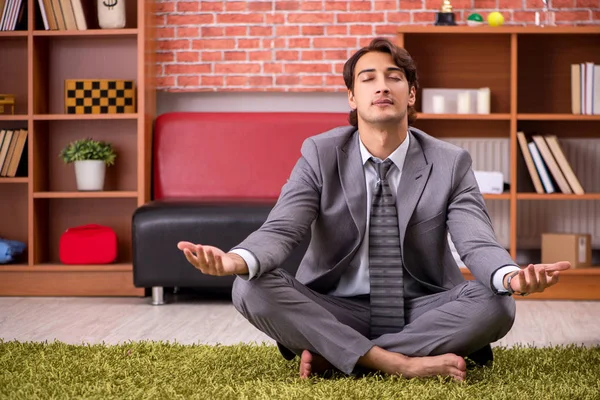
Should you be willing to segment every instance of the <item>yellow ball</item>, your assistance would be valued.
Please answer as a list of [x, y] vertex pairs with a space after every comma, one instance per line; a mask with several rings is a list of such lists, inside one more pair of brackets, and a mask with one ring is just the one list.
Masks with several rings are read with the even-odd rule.
[[496, 12], [491, 12], [487, 17], [488, 24], [491, 26], [499, 26], [503, 25], [504, 21], [504, 19], [503, 15], [499, 12], [495, 11]]

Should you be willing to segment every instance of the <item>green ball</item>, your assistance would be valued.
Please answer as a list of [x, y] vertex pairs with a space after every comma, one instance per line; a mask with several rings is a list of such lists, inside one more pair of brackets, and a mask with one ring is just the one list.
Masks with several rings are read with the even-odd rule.
[[483, 18], [480, 14], [476, 13], [472, 13], [474, 14], [470, 14], [467, 19], [467, 25], [472, 26], [476, 26], [481, 25], [484, 23], [484, 19]]

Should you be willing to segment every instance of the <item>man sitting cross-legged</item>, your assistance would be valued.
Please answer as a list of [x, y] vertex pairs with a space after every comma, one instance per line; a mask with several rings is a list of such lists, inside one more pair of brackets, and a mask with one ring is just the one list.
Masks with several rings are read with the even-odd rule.
[[[363, 369], [408, 377], [449, 376], [462, 381], [467, 375], [465, 356], [482, 365], [493, 358], [490, 344], [506, 335], [515, 320], [515, 303], [510, 294], [540, 292], [557, 283], [559, 271], [569, 268], [569, 262], [531, 265], [521, 270], [502, 246], [497, 243], [485, 203], [475, 180], [469, 153], [413, 127], [415, 98], [418, 85], [417, 72], [410, 54], [386, 40], [377, 38], [354, 54], [346, 63], [343, 71], [351, 109], [350, 124], [306, 139], [301, 150], [301, 155], [266, 222], [226, 254], [222, 249], [183, 241], [178, 244], [190, 263], [204, 273], [216, 276], [237, 274], [232, 293], [234, 306], [249, 322], [276, 341], [283, 356], [290, 359], [300, 355], [300, 376], [306, 377], [332, 367], [349, 375]], [[295, 277], [278, 267], [311, 229], [311, 241]], [[449, 231], [458, 253], [476, 279], [467, 282], [457, 266], [447, 239]]]

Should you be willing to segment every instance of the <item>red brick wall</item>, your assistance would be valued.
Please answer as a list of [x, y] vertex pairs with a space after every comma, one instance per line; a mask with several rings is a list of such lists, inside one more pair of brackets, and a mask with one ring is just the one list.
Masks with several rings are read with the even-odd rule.
[[[431, 24], [442, 0], [257, 0], [235, 1], [159, 0], [156, 13], [159, 89], [173, 91], [338, 91], [344, 90], [341, 74], [344, 61], [357, 49], [366, 44], [375, 36], [393, 37], [399, 24]], [[502, 11], [506, 24], [533, 24], [535, 11], [542, 5], [542, 0], [451, 0], [458, 22], [464, 22], [470, 13], [477, 11], [485, 17], [491, 10]], [[553, 6], [558, 9], [556, 19], [558, 24], [600, 24], [600, 0], [553, 0]]]

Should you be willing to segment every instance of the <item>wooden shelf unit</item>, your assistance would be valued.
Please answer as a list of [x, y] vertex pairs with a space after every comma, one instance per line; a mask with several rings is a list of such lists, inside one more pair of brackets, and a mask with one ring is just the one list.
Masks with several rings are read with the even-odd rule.
[[[508, 203], [509, 242], [507, 247], [512, 257], [522, 264], [539, 263], [540, 238], [537, 248], [522, 248], [519, 228], [529, 216], [522, 214], [533, 206], [576, 202], [600, 202], [600, 180], [585, 174], [587, 180], [582, 182], [586, 195], [535, 193], [521, 154], [516, 135], [518, 131], [557, 135], [560, 140], [591, 140], [600, 142], [600, 115], [573, 115], [571, 111], [571, 91], [570, 64], [588, 61], [600, 64], [600, 26], [581, 26], [537, 27], [527, 26], [477, 27], [459, 26], [408, 26], [398, 27], [397, 44], [406, 48], [416, 61], [420, 80], [420, 88], [417, 94], [418, 119], [415, 126], [441, 139], [476, 139], [490, 142], [504, 139], [508, 140], [510, 192], [499, 195], [484, 195], [488, 204], [501, 202]], [[489, 87], [491, 91], [491, 113], [487, 115], [457, 114], [421, 114], [421, 94], [423, 88], [474, 88]], [[541, 294], [529, 296], [522, 299], [549, 299], [600, 300], [600, 265], [591, 268], [575, 269], [564, 272], [558, 285]], [[600, 153], [588, 155], [585, 165], [600, 171]], [[583, 172], [580, 164], [572, 166], [576, 174]], [[463, 269], [463, 275], [469, 279], [473, 278], [468, 270]], [[594, 220], [591, 225], [600, 226], [600, 221]], [[598, 253], [600, 247], [596, 242], [594, 249]], [[550, 219], [557, 216], [545, 215]]]
[[[17, 94], [15, 115], [0, 115], [0, 129], [28, 129], [28, 176], [0, 179], [0, 237], [18, 240], [27, 243], [26, 253], [16, 263], [0, 265], [0, 295], [25, 296], [144, 296], [144, 288], [134, 288], [132, 268], [131, 217], [136, 208], [150, 199], [150, 167], [151, 135], [156, 106], [155, 94], [153, 34], [153, 2], [131, 0], [126, 3], [127, 26], [123, 29], [101, 29], [92, 22], [88, 30], [46, 31], [40, 22], [38, 0], [27, 0], [27, 31], [0, 32], [0, 92]], [[136, 85], [136, 112], [129, 114], [73, 115], [64, 113], [64, 79], [133, 79]], [[107, 225], [114, 229], [118, 238], [118, 259], [113, 265], [62, 265], [58, 255], [60, 235], [68, 228], [89, 223]], [[68, 142], [89, 136], [111, 142], [117, 152], [116, 165], [108, 167], [104, 192], [81, 192], [76, 189], [73, 165], [66, 165], [57, 157], [60, 151]]]

